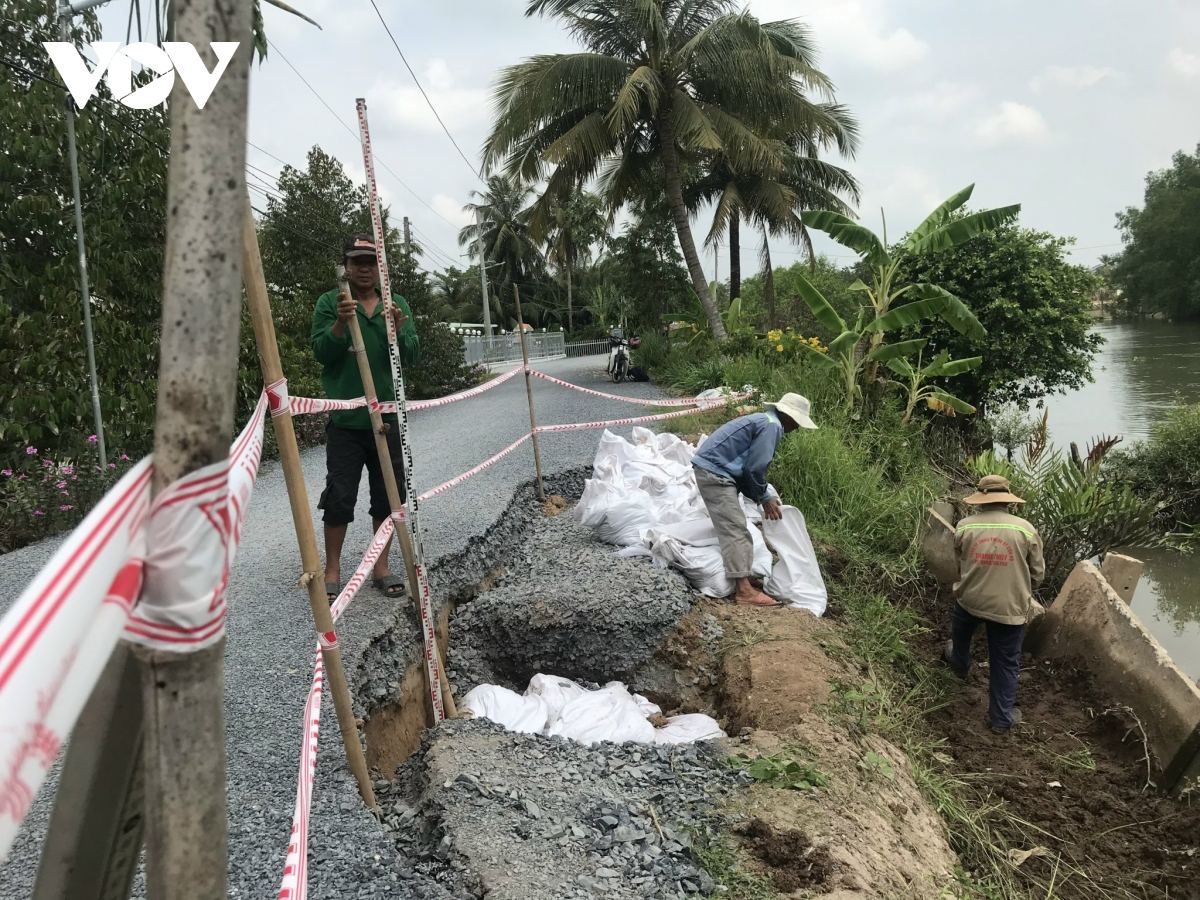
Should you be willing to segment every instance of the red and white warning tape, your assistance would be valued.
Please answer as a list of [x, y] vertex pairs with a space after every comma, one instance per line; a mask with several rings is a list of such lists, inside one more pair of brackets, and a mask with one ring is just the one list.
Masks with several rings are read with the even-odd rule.
[[120, 638], [177, 652], [194, 651], [219, 640], [224, 631], [225, 585], [261, 454], [266, 394], [224, 462], [194, 472], [167, 488], [151, 502], [152, 459], [144, 459], [126, 474], [71, 534], [0, 621], [0, 706], [4, 720], [0, 733], [0, 862], [4, 859], [37, 792]]
[[699, 414], [720, 408], [725, 405], [725, 400], [718, 402], [670, 413], [603, 421], [540, 426], [536, 429], [539, 434], [589, 429], [617, 427], [671, 419], [686, 416]]
[[[323, 683], [323, 661], [319, 641], [316, 656], [313, 679], [304, 709], [303, 742], [292, 828], [285, 864], [282, 882], [278, 896], [279, 900], [307, 900], [307, 850], [313, 788], [315, 780]], [[330, 609], [335, 623], [370, 574], [384, 547], [393, 535], [393, 522], [389, 519], [384, 522], [374, 536], [362, 561]]]
[[[290, 404], [290, 411], [293, 415], [308, 414], [354, 409], [368, 406], [365, 398], [361, 397], [349, 400], [334, 400], [322, 398], [306, 398], [298, 397], [286, 398], [286, 388], [283, 396]], [[434, 399], [408, 402], [407, 407], [410, 412], [446, 405], [474, 397], [482, 393], [505, 383], [524, 370], [517, 368], [481, 385], [443, 397]], [[397, 407], [394, 401], [385, 401], [378, 404], [381, 413], [389, 414], [396, 413]]]
[[676, 407], [697, 404], [725, 403], [727, 399], [737, 399], [745, 395], [737, 394], [730, 397], [710, 398], [698, 398], [648, 399], [617, 395], [586, 388], [541, 372], [530, 367], [528, 371], [530, 375], [572, 390], [605, 399], [646, 406]]

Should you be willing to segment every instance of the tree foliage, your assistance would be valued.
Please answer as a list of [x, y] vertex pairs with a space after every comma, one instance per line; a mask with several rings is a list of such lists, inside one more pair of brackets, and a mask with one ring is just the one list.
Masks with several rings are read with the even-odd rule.
[[624, 226], [620, 235], [610, 239], [608, 251], [599, 269], [608, 290], [624, 299], [631, 327], [639, 331], [654, 331], [662, 328], [664, 315], [688, 310], [696, 303], [687, 272], [675, 238], [674, 226], [664, 203], [657, 205], [640, 203], [635, 206], [633, 218]]
[[1196, 154], [1176, 153], [1169, 168], [1147, 175], [1143, 209], [1131, 207], [1117, 215], [1125, 248], [1113, 261], [1112, 279], [1123, 292], [1119, 305], [1125, 313], [1135, 316], [1157, 314], [1175, 321], [1200, 319], [1200, 148], [1198, 144]]
[[937, 283], [962, 298], [987, 333], [982, 336], [961, 333], [943, 320], [927, 319], [904, 331], [905, 338], [928, 338], [928, 353], [948, 352], [952, 358], [982, 356], [981, 366], [942, 384], [972, 405], [982, 407], [1008, 402], [1024, 405], [1050, 394], [1079, 389], [1091, 378], [1091, 361], [1103, 340], [1091, 332], [1090, 304], [1098, 279], [1087, 267], [1071, 264], [1064, 255], [1072, 240], [1010, 224], [978, 235], [963, 245], [934, 254], [901, 253], [899, 275], [906, 280]]
[[[95, 452], [85, 439], [94, 431], [82, 317], [78, 257], [67, 145], [64, 88], [28, 75], [56, 81], [39, 42], [59, 40], [53, 5], [43, 0], [0, 0], [0, 56], [7, 64], [0, 71], [0, 121], [4, 122], [4, 148], [0, 155], [0, 318], [7, 324], [0, 336], [0, 451], [6, 463], [29, 442], [57, 455], [92, 462]], [[133, 111], [114, 102], [104, 81], [89, 105], [77, 115], [76, 125], [84, 227], [92, 298], [91, 311], [104, 422], [110, 454], [140, 455], [151, 448], [154, 417], [165, 223], [167, 123], [162, 109]], [[98, 41], [100, 32], [93, 12], [75, 20], [74, 41]]]
[[557, 16], [584, 48], [579, 53], [537, 55], [501, 71], [495, 97], [496, 121], [485, 145], [484, 160], [529, 184], [546, 179], [547, 187], [531, 215], [548, 216], [552, 202], [597, 177], [611, 211], [646, 192], [652, 181], [662, 185], [690, 278], [716, 339], [724, 340], [723, 323], [701, 268], [684, 198], [684, 170], [689, 161], [704, 153], [721, 152], [734, 168], [765, 172], [783, 165], [776, 146], [762, 137], [768, 126], [815, 137], [833, 129], [832, 110], [807, 101], [806, 90], [827, 99], [832, 87], [826, 77], [811, 66], [813, 46], [809, 30], [795, 21], [762, 23], [731, 0], [528, 0], [527, 15]]

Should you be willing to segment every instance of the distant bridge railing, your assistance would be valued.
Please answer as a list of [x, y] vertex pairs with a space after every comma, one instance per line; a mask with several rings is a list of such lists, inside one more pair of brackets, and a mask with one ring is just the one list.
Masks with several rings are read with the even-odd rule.
[[[470, 366], [484, 365], [490, 368], [522, 361], [522, 354], [519, 335], [515, 332], [489, 336], [477, 333], [462, 333], [465, 361]], [[539, 360], [581, 357], [606, 354], [609, 350], [609, 339], [566, 343], [564, 332], [527, 331], [526, 336], [527, 348], [530, 360]]]

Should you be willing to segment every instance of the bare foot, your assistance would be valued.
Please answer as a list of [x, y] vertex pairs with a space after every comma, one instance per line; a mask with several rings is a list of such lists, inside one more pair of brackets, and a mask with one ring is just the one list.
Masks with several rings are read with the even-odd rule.
[[781, 604], [760, 591], [750, 596], [736, 596], [736, 605], [763, 607], [776, 607]]

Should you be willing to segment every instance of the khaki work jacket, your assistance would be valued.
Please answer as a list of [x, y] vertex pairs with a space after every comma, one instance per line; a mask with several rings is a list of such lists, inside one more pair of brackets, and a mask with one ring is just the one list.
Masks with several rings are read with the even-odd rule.
[[953, 590], [961, 607], [979, 618], [1004, 624], [1023, 625], [1028, 617], [1033, 588], [1042, 582], [1045, 571], [1042, 540], [1032, 525], [1027, 521], [1004, 511], [984, 511], [960, 521], [956, 528], [955, 544], [959, 568], [959, 579]]

